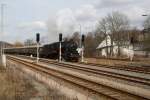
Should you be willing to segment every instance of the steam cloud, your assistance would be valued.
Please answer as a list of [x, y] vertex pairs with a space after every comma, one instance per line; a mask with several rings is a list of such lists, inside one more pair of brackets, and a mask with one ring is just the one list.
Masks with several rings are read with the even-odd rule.
[[97, 12], [95, 8], [91, 5], [85, 5], [75, 10], [69, 9], [71, 8], [66, 8], [61, 10], [57, 12], [55, 16], [53, 15], [55, 17], [50, 17], [47, 23], [50, 41], [51, 42], [58, 41], [58, 35], [59, 33], [63, 33], [63, 36], [70, 36], [75, 32], [80, 32], [80, 25], [81, 27], [82, 34], [86, 34], [87, 32], [92, 31], [94, 27], [97, 20], [96, 13]]

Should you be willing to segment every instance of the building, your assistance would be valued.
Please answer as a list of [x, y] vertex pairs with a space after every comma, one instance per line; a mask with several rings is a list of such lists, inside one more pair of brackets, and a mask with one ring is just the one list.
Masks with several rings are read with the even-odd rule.
[[109, 35], [107, 35], [107, 37], [100, 43], [96, 49], [97, 49], [97, 52], [98, 56], [102, 56], [107, 57], [110, 55], [111, 51], [111, 46], [113, 50], [112, 50], [114, 55], [117, 55], [118, 51], [117, 47], [118, 49], [118, 47], [114, 41], [113, 41], [111, 45], [111, 39]]
[[[117, 57], [118, 53], [118, 46], [116, 42], [115, 44], [114, 40], [113, 42], [108, 34], [107, 37], [100, 43], [96, 49], [97, 49], [97, 53], [100, 58], [100, 56], [105, 57], [109, 57], [111, 52], [111, 48], [112, 49], [113, 57]], [[120, 54], [121, 56], [125, 56], [129, 58], [131, 59], [129, 60], [132, 60], [134, 55], [134, 52], [133, 45], [130, 45], [128, 41], [124, 42], [125, 45], [121, 45], [120, 48]], [[112, 41], [112, 45], [111, 42], [111, 40]]]

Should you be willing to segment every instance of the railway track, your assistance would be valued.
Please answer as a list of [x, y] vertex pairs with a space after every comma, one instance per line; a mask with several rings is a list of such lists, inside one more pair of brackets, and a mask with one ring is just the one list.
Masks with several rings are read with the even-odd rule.
[[57, 65], [62, 68], [67, 68], [75, 70], [74, 69], [81, 71], [87, 72], [92, 74], [105, 76], [114, 78], [127, 81], [130, 82], [138, 83], [141, 84], [145, 85], [150, 86], [150, 79], [148, 79], [132, 76], [127, 75], [111, 72], [105, 71], [98, 69], [97, 69], [86, 67], [69, 64], [59, 63], [54, 61], [50, 61], [46, 59], [40, 59], [40, 61], [48, 64], [52, 64]]
[[[113, 87], [109, 86], [105, 86], [104, 84], [101, 84], [97, 82], [90, 80], [84, 77], [78, 76], [80, 75], [75, 75], [68, 73], [58, 70], [50, 68], [47, 67], [39, 64], [34, 64], [36, 63], [31, 62], [18, 58], [10, 56], [8, 56], [8, 58], [9, 60], [17, 62], [25, 65], [32, 69], [37, 70], [44, 73], [48, 74], [61, 79], [67, 81], [76, 85], [84, 88], [95, 92], [101, 94], [102, 94], [109, 98], [119, 100], [143, 100], [150, 99], [150, 97], [146, 95], [143, 96], [135, 93], [136, 94], [130, 93], [128, 92], [123, 90], [117, 89]], [[89, 69], [85, 71], [95, 72], [94, 70]], [[70, 66], [68, 65], [63, 65], [64, 64], [58, 63], [57, 64], [62, 64], [61, 65], [57, 65], [60, 66]], [[51, 62], [46, 62], [49, 63]], [[84, 69], [79, 69], [82, 70]], [[54, 62], [52, 63], [54, 64]], [[56, 62], [55, 64], [56, 65]]]
[[[45, 62], [43, 63], [58, 65], [58, 67], [64, 68], [68, 68], [73, 70], [77, 70], [87, 72], [92, 74], [105, 76], [110, 77], [116, 78], [117, 79], [124, 80], [128, 82], [132, 82], [141, 84], [145, 85], [150, 86], [150, 79], [143, 78], [129, 75], [122, 74], [106, 71], [102, 70], [98, 68], [94, 69], [96, 68], [82, 66], [80, 65], [76, 65], [68, 63], [59, 63], [56, 61], [54, 61], [46, 59], [41, 58], [41, 59], [38, 60], [41, 62]], [[27, 57], [25, 58], [32, 59], [28, 57]], [[23, 55], [22, 57], [24, 57]]]
[[[80, 62], [76, 63], [82, 65], [80, 66], [84, 65], [88, 65], [92, 66], [101, 67], [113, 69], [122, 70], [134, 72], [139, 73], [150, 74], [150, 66], [146, 66], [140, 65], [141, 66], [129, 65], [123, 65], [119, 64], [111, 66], [111, 65], [100, 64], [92, 63], [85, 63]], [[30, 57], [26, 56], [22, 56], [20, 57], [25, 57], [31, 59]], [[53, 61], [56, 62], [54, 60], [50, 60], [48, 61]], [[31, 58], [34, 59], [36, 58]]]
[[115, 66], [106, 65], [102, 64], [88, 63], [78, 63], [80, 64], [87, 65], [96, 66], [108, 68], [114, 69], [123, 70], [134, 72], [141, 73], [150, 74], [150, 66], [138, 66], [140, 67], [133, 65], [135, 66], [131, 65], [124, 65], [118, 64]]

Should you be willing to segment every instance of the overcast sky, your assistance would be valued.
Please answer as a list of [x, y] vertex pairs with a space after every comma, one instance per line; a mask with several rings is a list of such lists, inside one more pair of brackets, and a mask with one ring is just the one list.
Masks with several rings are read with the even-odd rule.
[[0, 4], [5, 4], [4, 15], [4, 21], [5, 25], [4, 29], [4, 33], [1, 33], [0, 38], [1, 40], [5, 40], [9, 42], [22, 41], [23, 41], [28, 38], [34, 38], [36, 33], [40, 32], [42, 37], [46, 37], [45, 38], [47, 41], [52, 42], [57, 41], [57, 37], [60, 32], [64, 33], [65, 35], [69, 35], [73, 33], [75, 31], [79, 31], [81, 25], [82, 33], [85, 33], [84, 34], [88, 31], [94, 30], [97, 22], [102, 18], [113, 11], [119, 11], [127, 15], [129, 18], [131, 22], [131, 26], [134, 27], [142, 28], [142, 24], [143, 20], [147, 17], [143, 17], [140, 15], [145, 14], [150, 14], [150, 0], [0, 0]]

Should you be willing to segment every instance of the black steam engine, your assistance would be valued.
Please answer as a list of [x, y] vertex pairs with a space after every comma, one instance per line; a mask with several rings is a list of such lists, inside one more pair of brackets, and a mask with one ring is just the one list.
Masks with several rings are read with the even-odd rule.
[[[64, 42], [61, 42], [62, 60], [69, 61], [78, 61], [80, 56], [79, 55], [77, 51], [77, 44], [75, 42], [71, 41], [68, 42], [68, 41]], [[42, 46], [39, 47], [39, 56], [43, 58], [58, 59], [59, 57], [59, 42], [54, 42], [56, 43], [49, 44]], [[5, 48], [4, 51], [7, 55], [8, 54], [25, 55], [28, 56], [32, 55], [32, 56], [36, 57], [37, 53], [37, 47], [35, 46], [31, 46], [29, 47], [23, 47], [9, 48]]]

